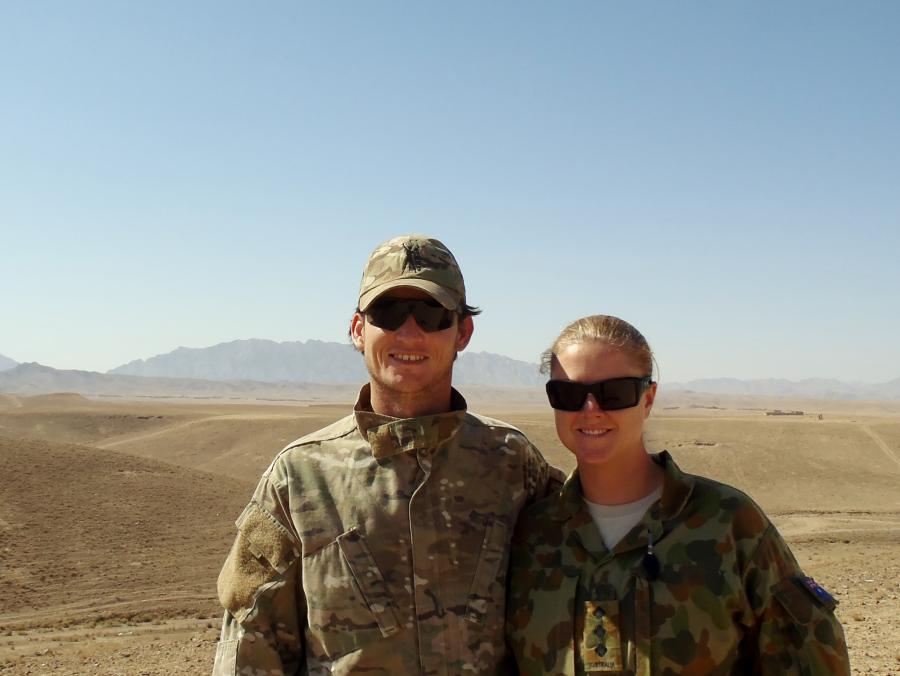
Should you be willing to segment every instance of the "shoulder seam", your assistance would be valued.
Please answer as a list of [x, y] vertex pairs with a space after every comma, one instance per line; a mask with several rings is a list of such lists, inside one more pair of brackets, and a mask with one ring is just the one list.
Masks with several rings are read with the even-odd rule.
[[473, 426], [480, 424], [489, 427], [499, 429], [507, 429], [511, 431], [516, 432], [524, 437], [526, 436], [519, 428], [507, 422], [496, 419], [469, 411], [467, 411], [463, 421], [467, 424]]
[[[314, 431], [291, 442], [283, 448], [279, 455], [288, 450], [313, 443], [337, 439], [352, 433], [357, 428], [353, 425], [347, 428], [329, 435], [319, 436], [316, 435], [323, 430]], [[347, 418], [333, 422], [331, 426], [336, 426], [348, 419]]]
[[275, 455], [262, 475], [261, 480], [268, 480], [276, 465], [284, 454], [293, 449], [298, 448], [315, 443], [330, 441], [349, 435], [356, 429], [356, 425], [350, 425], [345, 429], [338, 428], [333, 434], [322, 436], [315, 436], [325, 429], [332, 426], [339, 426], [341, 422], [348, 422], [354, 417], [351, 415], [339, 420], [324, 428], [320, 429], [298, 438], [291, 442], [283, 448]]

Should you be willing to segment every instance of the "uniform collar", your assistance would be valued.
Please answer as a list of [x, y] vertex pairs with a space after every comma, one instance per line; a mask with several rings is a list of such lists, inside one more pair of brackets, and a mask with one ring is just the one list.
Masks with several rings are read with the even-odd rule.
[[[626, 534], [613, 550], [617, 553], [647, 546], [651, 537], [657, 543], [666, 531], [665, 523], [676, 518], [686, 505], [694, 486], [694, 478], [680, 470], [668, 452], [663, 452], [651, 455], [651, 459], [664, 469], [663, 488], [660, 500], [653, 504], [639, 523]], [[570, 534], [584, 550], [596, 558], [609, 554], [595, 525], [585, 506], [577, 467], [567, 479], [559, 495], [557, 514], [559, 520], [565, 521]]]
[[451, 410], [445, 413], [402, 419], [376, 413], [371, 410], [370, 385], [366, 384], [361, 389], [354, 408], [354, 414], [359, 432], [369, 443], [375, 458], [383, 458], [409, 451], [435, 448], [455, 435], [466, 413], [467, 403], [458, 391], [451, 389]]

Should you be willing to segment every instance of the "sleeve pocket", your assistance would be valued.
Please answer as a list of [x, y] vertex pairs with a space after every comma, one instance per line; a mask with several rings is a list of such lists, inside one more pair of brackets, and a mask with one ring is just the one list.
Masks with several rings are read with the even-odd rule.
[[818, 607], [808, 592], [801, 587], [802, 583], [799, 579], [793, 577], [783, 580], [774, 587], [773, 595], [796, 624], [806, 625], [811, 622]]
[[478, 560], [473, 581], [467, 601], [466, 620], [481, 625], [488, 612], [490, 605], [495, 602], [502, 602], [505, 590], [505, 574], [501, 569], [508, 547], [509, 536], [506, 524], [500, 520], [494, 520], [488, 525]]
[[283, 574], [299, 556], [298, 549], [288, 531], [256, 503], [251, 501], [237, 520], [238, 534], [218, 579], [217, 589], [222, 604], [240, 623], [246, 617], [260, 593], [274, 584], [280, 583]]
[[845, 638], [840, 624], [834, 614], [835, 601], [829, 594], [810, 579], [801, 575], [782, 580], [773, 587], [772, 594], [777, 604], [783, 611], [780, 617], [774, 618], [773, 627], [766, 636], [769, 652], [780, 653], [783, 673], [826, 674], [842, 675], [850, 673]]

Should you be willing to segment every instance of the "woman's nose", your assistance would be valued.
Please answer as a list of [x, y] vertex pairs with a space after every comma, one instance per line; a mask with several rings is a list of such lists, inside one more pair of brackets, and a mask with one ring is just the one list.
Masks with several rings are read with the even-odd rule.
[[603, 409], [595, 398], [593, 394], [588, 393], [585, 400], [581, 410], [590, 411], [602, 411]]

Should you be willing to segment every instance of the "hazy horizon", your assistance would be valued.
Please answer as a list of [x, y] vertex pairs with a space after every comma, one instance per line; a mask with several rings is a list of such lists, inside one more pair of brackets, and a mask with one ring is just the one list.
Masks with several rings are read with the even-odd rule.
[[[329, 346], [343, 345], [352, 350], [351, 344], [313, 339], [306, 341], [272, 341], [255, 338], [227, 341], [213, 346], [195, 347], [180, 346], [168, 352], [129, 360], [109, 369], [101, 371], [76, 367], [65, 369], [32, 360], [11, 360], [9, 365], [3, 360], [9, 357], [0, 352], [0, 372], [22, 365], [33, 363], [59, 371], [71, 370], [108, 375], [132, 375], [155, 378], [176, 378], [226, 380], [245, 380], [265, 382], [287, 381], [294, 382], [302, 382], [345, 383], [342, 379], [293, 378], [287, 373], [271, 378], [234, 376], [227, 378], [208, 376], [174, 375], [154, 375], [144, 376], [140, 373], [120, 370], [136, 364], [148, 364], [183, 350], [200, 352], [232, 343], [251, 341], [273, 342], [279, 345], [286, 343], [324, 343]], [[900, 381], [900, 369], [897, 374], [875, 381], [847, 380], [832, 378], [785, 378], [781, 377], [759, 378], [738, 378], [727, 375], [722, 375], [676, 381], [656, 377], [664, 388], [694, 385], [701, 383], [723, 385], [730, 381], [747, 384], [771, 382], [785, 382], [795, 384], [801, 384], [808, 381], [836, 381], [849, 386], [868, 386], [881, 385]], [[539, 361], [516, 360], [506, 355], [485, 351], [467, 350], [460, 355], [488, 355], [492, 358], [512, 359], [516, 362], [534, 366], [536, 376], [539, 372]], [[360, 357], [360, 377], [352, 382], [363, 382], [365, 378], [362, 359]], [[463, 381], [470, 378], [471, 374], [465, 372]], [[524, 385], [516, 385], [513, 387], [527, 387]], [[712, 393], [720, 390], [708, 390]]]

